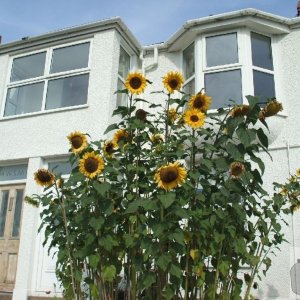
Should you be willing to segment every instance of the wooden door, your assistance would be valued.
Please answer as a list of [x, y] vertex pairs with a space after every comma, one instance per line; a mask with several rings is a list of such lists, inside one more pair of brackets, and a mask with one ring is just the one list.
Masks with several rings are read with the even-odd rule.
[[19, 245], [21, 226], [21, 221], [24, 193], [24, 186], [0, 186], [0, 292], [12, 292], [15, 284], [16, 272], [17, 266]]

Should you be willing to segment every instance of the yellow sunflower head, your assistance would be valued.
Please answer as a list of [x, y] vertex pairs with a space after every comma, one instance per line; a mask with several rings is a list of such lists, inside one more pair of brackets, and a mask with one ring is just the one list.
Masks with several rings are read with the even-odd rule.
[[71, 133], [70, 133], [67, 137], [71, 145], [71, 151], [76, 154], [80, 153], [85, 149], [87, 148], [88, 144], [87, 140], [86, 135], [78, 131], [76, 131]]
[[81, 159], [79, 161], [79, 170], [82, 174], [91, 179], [92, 179], [102, 172], [104, 168], [104, 162], [101, 156], [97, 154], [93, 151], [94, 152], [89, 152], [85, 153]]
[[283, 110], [283, 108], [282, 103], [279, 102], [275, 99], [267, 103], [265, 107], [263, 108], [262, 112], [263, 118], [270, 117], [276, 115], [278, 112]]
[[168, 91], [170, 94], [174, 93], [175, 90], [180, 90], [181, 87], [184, 81], [183, 75], [179, 72], [175, 71], [176, 72], [168, 72], [163, 78], [163, 82], [164, 86]]
[[234, 179], [236, 179], [240, 177], [245, 171], [245, 166], [240, 162], [233, 162], [232, 164], [231, 162], [230, 169], [230, 177]]
[[297, 169], [296, 172], [296, 176], [299, 177], [300, 177], [300, 169]]
[[241, 105], [238, 105], [231, 109], [230, 114], [233, 118], [241, 116], [246, 116], [248, 113], [250, 109], [250, 106], [245, 104]]
[[131, 72], [133, 73], [129, 73], [126, 80], [124, 86], [125, 84], [126, 89], [132, 94], [138, 94], [143, 93], [144, 89], [145, 90], [147, 83], [146, 79], [143, 74], [142, 74], [139, 72]]
[[193, 128], [193, 129], [202, 127], [204, 124], [205, 118], [205, 114], [200, 111], [197, 109], [190, 109], [186, 111], [184, 115], [184, 122], [189, 126]]
[[156, 145], [162, 143], [164, 140], [164, 136], [162, 134], [156, 133], [158, 134], [153, 134], [150, 138], [151, 142]]
[[177, 112], [175, 108], [170, 108], [167, 112], [167, 116], [168, 120], [170, 123], [174, 123], [179, 117], [179, 114]]
[[46, 169], [38, 169], [38, 171], [34, 173], [34, 180], [35, 180], [37, 184], [47, 187], [53, 185], [55, 181], [55, 176], [53, 173]]
[[287, 188], [283, 187], [280, 191], [279, 193], [281, 194], [279, 195], [286, 196], [288, 195], [288, 192]]
[[161, 167], [157, 170], [155, 174], [154, 179], [158, 186], [159, 187], [168, 191], [182, 184], [185, 180], [187, 175], [187, 171], [184, 167], [180, 166], [179, 162], [174, 162], [176, 163], [170, 163], [167, 165]]
[[128, 142], [129, 135], [128, 132], [122, 129], [120, 129], [116, 131], [113, 138], [113, 142], [115, 146], [115, 147], [119, 147], [119, 148], [127, 144]]
[[103, 151], [105, 155], [105, 156], [110, 157], [112, 157], [114, 150], [116, 147], [115, 143], [112, 141], [106, 141], [103, 147]]
[[199, 93], [191, 97], [190, 101], [189, 99], [189, 104], [190, 108], [192, 108], [200, 110], [202, 112], [206, 112], [209, 108], [211, 104], [211, 97], [205, 94], [206, 93]]

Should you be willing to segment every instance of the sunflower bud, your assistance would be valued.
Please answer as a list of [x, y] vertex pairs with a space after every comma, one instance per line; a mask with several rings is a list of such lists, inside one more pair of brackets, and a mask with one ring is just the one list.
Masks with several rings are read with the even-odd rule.
[[136, 118], [140, 120], [145, 122], [147, 117], [147, 113], [146, 111], [142, 109], [138, 109], [135, 114]]

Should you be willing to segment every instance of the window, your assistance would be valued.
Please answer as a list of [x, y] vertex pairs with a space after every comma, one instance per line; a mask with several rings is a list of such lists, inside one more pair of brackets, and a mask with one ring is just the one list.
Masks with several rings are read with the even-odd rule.
[[[124, 47], [120, 47], [119, 63], [118, 74], [117, 90], [123, 90], [124, 88], [124, 83], [128, 74], [130, 70], [130, 55], [122, 48]], [[127, 104], [127, 95], [124, 93], [118, 93], [117, 95], [117, 99], [116, 106], [126, 106]]]
[[230, 99], [238, 103], [242, 103], [242, 80], [241, 65], [239, 61], [238, 44], [237, 32], [232, 33], [230, 33], [219, 35], [209, 36], [205, 38], [205, 55], [206, 59], [204, 69], [204, 84], [206, 93], [211, 96], [213, 100], [211, 107], [213, 109], [226, 106], [231, 103]]
[[187, 47], [183, 52], [183, 72], [185, 80], [184, 84], [183, 89], [185, 93], [191, 95], [195, 94], [195, 70], [194, 47], [194, 43], [193, 43]]
[[265, 103], [267, 99], [275, 97], [274, 69], [273, 65], [272, 48], [271, 38], [243, 28], [235, 31], [213, 34], [199, 35], [193, 43], [183, 50], [182, 55], [182, 70], [186, 80], [184, 86], [184, 91], [189, 94], [193, 94], [198, 91], [204, 88], [206, 93], [212, 97], [212, 102], [211, 109], [233, 105], [234, 103], [243, 104], [243, 97], [247, 95], [254, 95], [259, 97], [261, 103]]
[[10, 79], [7, 90], [4, 112], [4, 116], [11, 116], [47, 110], [80, 105], [87, 103], [87, 97], [89, 77], [89, 58], [90, 42], [79, 43], [68, 46], [51, 48], [45, 51], [24, 56], [13, 58]]
[[271, 44], [271, 38], [257, 33], [251, 32], [251, 41], [252, 59], [253, 75], [254, 95], [259, 97], [261, 102], [266, 102], [268, 98], [272, 98], [275, 97], [275, 88], [274, 79], [273, 62]]

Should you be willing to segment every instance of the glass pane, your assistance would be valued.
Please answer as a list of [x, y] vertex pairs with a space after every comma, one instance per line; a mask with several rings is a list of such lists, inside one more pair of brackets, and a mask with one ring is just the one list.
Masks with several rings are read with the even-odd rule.
[[46, 109], [52, 109], [64, 107], [73, 106], [79, 105], [87, 103], [87, 97], [89, 74], [84, 74], [86, 75], [81, 75], [63, 78], [53, 80], [49, 81], [47, 94], [46, 101]]
[[14, 213], [13, 228], [12, 233], [12, 237], [18, 237], [20, 236], [20, 232], [21, 214], [22, 210], [23, 194], [23, 190], [17, 190], [16, 200]]
[[18, 58], [15, 58], [13, 61], [12, 71], [10, 81], [12, 82], [36, 77], [44, 75], [45, 60], [46, 56], [46, 51], [41, 53], [27, 56]]
[[53, 51], [52, 63], [50, 73], [54, 73], [77, 69], [88, 67], [89, 49], [90, 43], [81, 44], [57, 49]]
[[[116, 105], [117, 107], [120, 106], [127, 106], [127, 94], [123, 93], [118, 93], [117, 96], [117, 101]], [[119, 79], [118, 78], [118, 83], [117, 88], [118, 90], [122, 90], [125, 89], [123, 82]]]
[[184, 75], [185, 79], [187, 79], [194, 75], [195, 71], [194, 51], [194, 43], [187, 48], [183, 51], [183, 67]]
[[43, 91], [44, 87], [44, 82], [32, 84], [8, 89], [5, 109], [4, 116], [8, 116], [17, 115], [33, 112], [40, 111], [42, 106]]
[[23, 164], [25, 165], [18, 165], [4, 166], [0, 167], [0, 181], [18, 180], [27, 178], [27, 164]]
[[119, 64], [119, 68], [118, 73], [123, 79], [127, 79], [126, 78], [129, 72], [130, 68], [130, 57], [128, 53], [121, 47], [120, 48]]
[[190, 81], [185, 85], [184, 85], [183, 89], [184, 93], [188, 94], [189, 95], [194, 95], [195, 93], [195, 80], [193, 79]]
[[212, 102], [211, 109], [215, 109], [220, 107], [224, 107], [232, 103], [228, 101], [233, 99], [236, 103], [241, 104], [242, 102], [242, 93], [241, 70], [234, 70], [232, 71], [227, 71], [215, 73], [205, 74], [205, 90], [208, 95], [212, 97]]
[[255, 33], [251, 32], [251, 36], [252, 56], [252, 61], [254, 66], [256, 66], [267, 69], [272, 70], [273, 70], [272, 52], [271, 45], [271, 39], [268, 37]]
[[209, 67], [234, 63], [238, 63], [238, 55], [237, 34], [235, 33], [227, 34], [209, 37], [206, 38], [206, 50], [207, 66]]
[[253, 72], [254, 88], [254, 95], [259, 97], [260, 98], [260, 102], [266, 102], [268, 98], [272, 98], [275, 97], [274, 75], [265, 73], [254, 70]]
[[70, 174], [72, 169], [70, 163], [66, 161], [56, 161], [54, 162], [49, 162], [48, 165], [48, 169], [52, 171], [54, 170], [54, 173], [59, 174], [66, 175]]
[[7, 210], [8, 202], [9, 191], [5, 190], [6, 191], [2, 191], [0, 201], [0, 237], [2, 237], [4, 236], [4, 232], [6, 219]]

